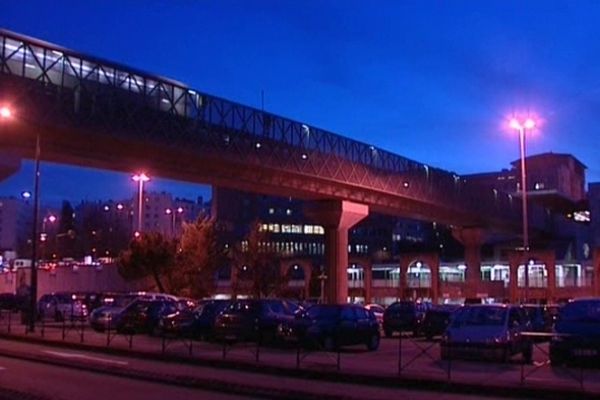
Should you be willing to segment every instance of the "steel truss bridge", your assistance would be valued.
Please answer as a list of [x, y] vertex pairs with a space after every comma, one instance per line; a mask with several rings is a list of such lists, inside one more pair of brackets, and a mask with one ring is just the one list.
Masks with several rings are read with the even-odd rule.
[[[0, 29], [0, 100], [15, 108], [16, 120], [2, 126], [0, 148], [12, 149], [23, 157], [34, 158], [35, 136], [40, 133], [43, 160], [128, 172], [141, 168], [163, 177], [282, 196], [290, 196], [306, 199], [340, 199], [366, 204], [372, 211], [460, 226], [478, 226], [517, 232], [521, 226], [521, 199], [468, 183], [457, 175], [309, 125], [203, 93], [178, 82], [78, 53], [62, 47]], [[550, 216], [545, 210], [533, 207], [530, 211], [531, 226], [542, 228]]]

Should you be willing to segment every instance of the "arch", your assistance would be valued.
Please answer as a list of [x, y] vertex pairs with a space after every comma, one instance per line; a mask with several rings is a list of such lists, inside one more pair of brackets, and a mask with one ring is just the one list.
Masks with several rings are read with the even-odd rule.
[[[509, 276], [509, 296], [511, 302], [517, 302], [518, 300], [527, 301], [530, 299], [525, 299], [525, 288], [519, 288], [518, 281], [519, 267], [522, 265], [531, 265], [530, 261], [533, 260], [533, 265], [543, 265], [547, 275], [545, 279], [547, 287], [541, 288], [544, 298], [548, 302], [553, 302], [556, 298], [556, 257], [553, 250], [531, 250], [526, 253], [522, 251], [512, 251], [508, 254], [510, 271]], [[532, 297], [531, 288], [536, 290], [534, 297], [539, 296], [540, 290], [536, 287], [530, 286], [529, 293], [529, 297]], [[528, 277], [531, 277], [531, 269]], [[535, 300], [543, 300], [537, 298]]]
[[[409, 253], [401, 255], [400, 260], [400, 288], [399, 298], [410, 298], [415, 299], [419, 297], [429, 297], [433, 303], [437, 303], [439, 294], [439, 271], [440, 261], [438, 253], [428, 252], [423, 253]], [[419, 262], [419, 269], [426, 265], [429, 269], [430, 283], [427, 287], [417, 286], [410, 287], [408, 279], [409, 270], [414, 264], [415, 268]]]
[[290, 258], [280, 260], [280, 267], [281, 275], [284, 276], [289, 277], [288, 286], [289, 289], [299, 291], [302, 297], [307, 298], [309, 297], [309, 291], [313, 268], [311, 260], [303, 258]]

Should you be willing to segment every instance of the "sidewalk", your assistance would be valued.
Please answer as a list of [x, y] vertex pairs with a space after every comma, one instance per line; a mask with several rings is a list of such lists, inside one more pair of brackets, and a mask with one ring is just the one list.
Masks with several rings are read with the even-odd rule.
[[[216, 390], [230, 390], [238, 387], [245, 394], [283, 398], [328, 398], [370, 398], [358, 395], [358, 389], [369, 391], [403, 389], [437, 391], [445, 393], [474, 394], [502, 397], [541, 398], [554, 399], [558, 396], [585, 398], [597, 398], [599, 392], [582, 391], [577, 384], [566, 387], [549, 382], [541, 382], [531, 379], [520, 385], [519, 381], [502, 379], [500, 373], [489, 372], [487, 380], [476, 374], [481, 371], [455, 372], [450, 382], [445, 378], [444, 371], [439, 369], [434, 373], [408, 374], [398, 375], [395, 370], [383, 371], [375, 367], [381, 364], [378, 359], [390, 358], [389, 351], [367, 358], [360, 353], [347, 352], [342, 355], [342, 368], [338, 371], [336, 354], [322, 353], [297, 354], [295, 349], [263, 349], [256, 353], [256, 346], [235, 346], [227, 349], [215, 344], [200, 342], [165, 341], [141, 335], [135, 337], [131, 343], [123, 336], [113, 336], [84, 330], [84, 343], [80, 343], [82, 332], [67, 331], [64, 342], [62, 329], [46, 329], [42, 339], [40, 329], [34, 334], [26, 334], [23, 325], [12, 326], [12, 334], [0, 333], [0, 338], [12, 341], [11, 349], [0, 349], [0, 355], [24, 358], [33, 356], [32, 360], [81, 368], [90, 368], [97, 372], [114, 374], [116, 370], [76, 359], [58, 359], [37, 353], [30, 354], [23, 349], [17, 351], [19, 343], [25, 343], [49, 346], [60, 349], [86, 351], [138, 360], [139, 367], [119, 368], [119, 374], [125, 374], [136, 379], [157, 380], [163, 379], [168, 383], [207, 388], [217, 384]], [[170, 372], [159, 376], [151, 369], [145, 369], [143, 363], [169, 362]], [[348, 388], [325, 388], [337, 384], [355, 386], [349, 394]], [[304, 357], [298, 362], [298, 355]]]

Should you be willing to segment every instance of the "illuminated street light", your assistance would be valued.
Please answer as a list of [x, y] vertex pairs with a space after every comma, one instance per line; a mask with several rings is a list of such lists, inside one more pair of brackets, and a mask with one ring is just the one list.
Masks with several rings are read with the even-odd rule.
[[179, 214], [179, 215], [183, 213], [184, 209], [182, 207], [178, 207], [178, 208], [174, 210], [170, 208], [166, 208], [165, 210], [165, 214], [171, 216], [171, 236], [174, 237], [175, 235], [175, 229], [176, 215]]
[[143, 189], [144, 183], [150, 180], [150, 179], [146, 174], [142, 172], [133, 176], [132, 179], [133, 181], [138, 182], [138, 211], [137, 232], [138, 234], [142, 232], [142, 219], [143, 197]]
[[43, 249], [42, 247], [43, 252], [42, 257], [43, 260], [46, 260], [46, 247], [47, 247], [46, 243], [48, 240], [48, 236], [46, 232], [47, 227], [47, 223], [54, 224], [58, 219], [55, 215], [51, 214], [43, 218], [42, 223], [42, 231], [40, 235], [40, 242], [44, 242]]
[[0, 118], [4, 119], [8, 119], [12, 117], [12, 110], [7, 106], [4, 106], [0, 107]]
[[[524, 121], [520, 121], [516, 118], [512, 118], [509, 124], [511, 128], [517, 130], [519, 134], [520, 153], [521, 175], [522, 212], [523, 245], [523, 249], [526, 260], [527, 259], [529, 248], [528, 221], [527, 198], [526, 164], [526, 131], [535, 128], [536, 124], [532, 118], [528, 118]], [[525, 262], [525, 301], [527, 301], [529, 296], [529, 264]]]

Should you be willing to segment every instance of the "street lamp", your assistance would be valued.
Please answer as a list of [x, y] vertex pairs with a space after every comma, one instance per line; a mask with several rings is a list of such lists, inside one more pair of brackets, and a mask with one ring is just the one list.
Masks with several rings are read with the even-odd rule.
[[[36, 134], [34, 166], [35, 164], [34, 181], [33, 206], [33, 221], [31, 241], [32, 241], [31, 265], [30, 284], [30, 310], [28, 325], [29, 331], [33, 332], [35, 328], [37, 301], [37, 250], [39, 237], [38, 236], [39, 195], [40, 175], [40, 155], [41, 151], [40, 140], [40, 134], [38, 130]], [[2, 105], [0, 108], [0, 121], [7, 121], [13, 119], [15, 113], [10, 106]], [[22, 194], [25, 199], [32, 195], [27, 192], [29, 196]]]
[[132, 179], [133, 181], [138, 182], [138, 211], [137, 232], [141, 234], [142, 228], [142, 218], [143, 196], [143, 189], [144, 183], [150, 180], [150, 179], [146, 174], [142, 172], [133, 176]]
[[178, 207], [178, 208], [174, 210], [170, 208], [166, 208], [165, 210], [165, 214], [171, 216], [171, 236], [175, 238], [175, 225], [176, 215], [179, 214], [179, 215], [183, 213], [184, 209], [182, 207]]
[[0, 107], [0, 118], [4, 119], [8, 119], [12, 117], [12, 110], [7, 106], [4, 106]]
[[[529, 248], [528, 221], [527, 198], [526, 164], [526, 131], [535, 128], [536, 124], [534, 120], [528, 117], [525, 121], [521, 121], [516, 118], [512, 118], [510, 121], [510, 127], [518, 131], [519, 135], [520, 152], [521, 176], [522, 211], [523, 244], [524, 259], [527, 259]], [[525, 261], [525, 301], [527, 301], [529, 296], [529, 263]]]
[[51, 223], [52, 224], [57, 221], [57, 217], [55, 215], [51, 214], [43, 218], [42, 223], [42, 230], [40, 236], [40, 242], [44, 242], [43, 249], [42, 247], [43, 252], [42, 256], [43, 260], [46, 260], [47, 256], [46, 256], [48, 244], [47, 245], [48, 240], [48, 236], [46, 232], [46, 227], [47, 223]]

